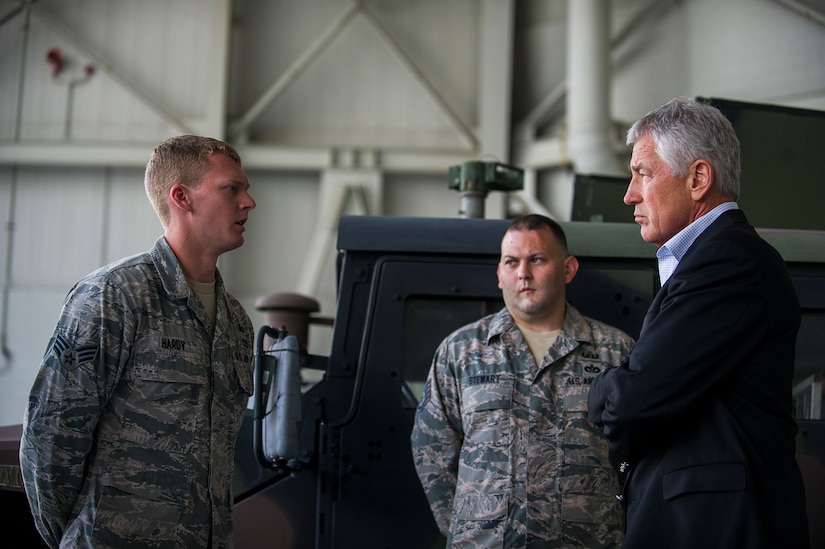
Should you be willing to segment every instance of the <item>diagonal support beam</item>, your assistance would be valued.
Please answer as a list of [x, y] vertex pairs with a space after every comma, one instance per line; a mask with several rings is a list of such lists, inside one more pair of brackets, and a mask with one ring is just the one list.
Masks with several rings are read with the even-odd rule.
[[438, 92], [435, 86], [431, 84], [424, 74], [394, 39], [371, 10], [369, 6], [365, 6], [363, 12], [368, 21], [400, 61], [413, 75], [435, 102], [442, 112], [451, 122], [459, 132], [467, 144], [474, 150], [478, 150], [479, 142], [471, 128], [463, 121]]
[[8, 21], [14, 17], [23, 10], [24, 6], [23, 2], [19, 2], [17, 5], [11, 8], [4, 13], [0, 15], [0, 26], [4, 25]]
[[469, 147], [476, 151], [479, 144], [474, 132], [456, 113], [428, 80], [423, 73], [403, 50], [370, 9], [367, 3], [362, 0], [356, 0], [345, 9], [339, 15], [322, 34], [270, 87], [237, 122], [231, 125], [231, 138], [235, 141], [240, 141], [251, 125], [255, 123], [270, 105], [282, 95], [285, 91], [329, 45], [351, 20], [360, 11], [396, 57], [415, 78], [434, 101], [443, 114], [449, 119]]
[[237, 122], [231, 126], [231, 139], [235, 141], [240, 140], [242, 136], [248, 129], [263, 113], [297, 78], [326, 48], [356, 14], [360, 10], [361, 1], [351, 3], [318, 38], [270, 87]]

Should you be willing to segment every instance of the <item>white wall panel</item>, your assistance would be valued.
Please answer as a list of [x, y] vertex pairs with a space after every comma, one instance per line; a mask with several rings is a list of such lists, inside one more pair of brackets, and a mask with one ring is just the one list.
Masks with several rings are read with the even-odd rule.
[[148, 250], [163, 233], [161, 224], [145, 193], [142, 170], [130, 169], [106, 169], [103, 175], [105, 183], [98, 191], [105, 193], [102, 210], [99, 214], [103, 220], [104, 233], [103, 235], [101, 264], [108, 263], [129, 255], [135, 254]]
[[63, 300], [68, 289], [21, 287], [15, 286], [9, 294], [9, 322], [7, 336], [11, 354], [10, 359], [0, 358], [0, 424], [5, 425], [22, 423], [23, 415], [28, 398], [28, 393], [34, 380], [62, 306]]
[[[690, 55], [689, 68], [693, 93], [757, 102], [778, 102], [786, 105], [825, 110], [825, 27], [775, 2], [754, 2], [750, 0], [730, 0], [720, 3], [713, 0], [695, 0], [689, 7], [688, 51]], [[738, 28], [736, 33], [728, 31], [734, 24]], [[706, 17], [712, 9], [714, 17]]]
[[[211, 134], [223, 126], [215, 122], [212, 111], [222, 108], [226, 51], [224, 0], [199, 1], [195, 0], [147, 0], [140, 2], [121, 0], [42, 0], [32, 4], [29, 26], [23, 25], [24, 17], [19, 15], [0, 27], [0, 41], [9, 45], [9, 52], [26, 51], [26, 68], [21, 133], [21, 140], [56, 140], [153, 142], [171, 134], [197, 130]], [[46, 53], [53, 48], [58, 48], [66, 61], [62, 71], [52, 76], [46, 63]], [[3, 59], [2, 74], [11, 76], [15, 61]], [[11, 106], [3, 102], [2, 107], [3, 118], [12, 117]], [[0, 8], [11, 9], [17, 2], [4, 0]], [[84, 68], [94, 67], [94, 73], [86, 79]], [[3, 80], [13, 86], [15, 77]], [[73, 97], [67, 100], [71, 88]]]
[[220, 259], [219, 266], [231, 293], [233, 288], [258, 296], [276, 292], [292, 291], [297, 285], [305, 252], [317, 223], [318, 183], [316, 174], [282, 172], [278, 173], [250, 171], [248, 175], [251, 185], [250, 194], [256, 202], [256, 208], [250, 212], [245, 234], [245, 242], [242, 247], [227, 254]]
[[690, 74], [687, 68], [689, 56], [686, 17], [681, 10], [671, 10], [661, 19], [655, 19], [653, 23], [636, 29], [627, 41], [615, 50], [613, 56], [614, 61], [612, 95], [612, 110], [616, 119], [621, 121], [630, 122], [673, 97], [685, 94], [690, 80]]
[[[217, 67], [224, 55], [220, 32], [221, 2], [213, 0], [146, 0], [139, 2], [124, 0], [76, 0], [72, 2], [41, 2], [50, 13], [70, 29], [97, 54], [110, 62], [113, 71], [122, 76], [182, 120], [191, 123], [205, 117], [205, 110], [213, 106], [209, 99], [211, 91], [205, 84], [215, 81], [211, 74], [223, 68]], [[115, 85], [107, 93], [120, 94], [134, 91]], [[140, 116], [131, 116], [128, 121], [145, 124]]]
[[[22, 92], [22, 110], [20, 114], [20, 136], [22, 140], [48, 140], [57, 141], [63, 139], [66, 110], [66, 88], [62, 85], [63, 77], [53, 82], [46, 61], [46, 55], [51, 48], [59, 46], [53, 39], [47, 28], [38, 21], [31, 19], [29, 24], [16, 32], [21, 41], [26, 41], [26, 71], [23, 77]], [[1, 30], [9, 32], [9, 23]], [[14, 83], [16, 79], [8, 82]]]
[[653, 108], [678, 95], [700, 95], [825, 110], [825, 27], [770, 0], [693, 0], [666, 12], [665, 16], [639, 29], [616, 53], [619, 70], [614, 72], [613, 99], [613, 115], [619, 120], [631, 122]]
[[12, 283], [17, 286], [54, 288], [61, 287], [67, 290], [75, 279], [98, 267], [101, 263], [103, 226], [101, 214], [103, 210], [102, 173], [100, 169], [67, 169], [42, 168], [22, 171], [19, 175], [16, 196], [13, 242], [14, 255], [11, 272]]

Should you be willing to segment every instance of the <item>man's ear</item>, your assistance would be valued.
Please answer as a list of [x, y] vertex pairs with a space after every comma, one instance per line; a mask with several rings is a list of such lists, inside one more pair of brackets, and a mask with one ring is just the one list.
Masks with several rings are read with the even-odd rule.
[[694, 201], [698, 201], [704, 198], [712, 188], [713, 180], [713, 168], [710, 163], [703, 159], [699, 159], [694, 161], [689, 170], [690, 186], [691, 196]]
[[189, 194], [189, 190], [186, 186], [176, 183], [171, 186], [169, 193], [170, 205], [184, 211], [191, 211], [191, 203]]
[[575, 256], [570, 255], [565, 258], [565, 283], [568, 284], [572, 281], [577, 272], [579, 268], [579, 262]]

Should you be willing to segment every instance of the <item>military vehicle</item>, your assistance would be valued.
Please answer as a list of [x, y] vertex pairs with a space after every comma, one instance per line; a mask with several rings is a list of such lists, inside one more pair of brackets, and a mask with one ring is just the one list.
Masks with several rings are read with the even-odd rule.
[[[500, 241], [508, 220], [344, 216], [338, 225], [337, 301], [328, 356], [309, 355], [303, 335], [314, 311], [311, 297], [291, 295], [269, 296], [262, 303], [274, 320], [259, 330], [257, 341], [255, 409], [249, 409], [237, 446], [235, 524], [236, 545], [239, 549], [376, 548], [418, 549], [443, 546], [413, 467], [409, 440], [415, 408], [436, 346], [452, 329], [503, 307], [495, 273]], [[819, 529], [825, 495], [825, 424], [822, 413], [825, 342], [825, 231], [762, 230], [762, 235], [781, 251], [790, 269], [804, 312], [797, 348], [796, 409], [799, 424], [798, 457], [806, 477], [812, 530]], [[565, 222], [571, 251], [580, 259], [581, 269], [568, 288], [569, 300], [585, 314], [618, 326], [636, 338], [645, 312], [659, 284], [654, 248], [640, 239], [638, 227], [631, 223]], [[1, 494], [5, 532], [17, 532], [21, 547], [43, 546], [33, 529], [22, 490], [9, 473]], [[8, 433], [3, 463], [16, 465], [17, 425]], [[282, 404], [274, 395], [292, 391], [285, 415], [274, 410]], [[274, 384], [280, 370], [294, 380], [284, 385]]]
[[[234, 512], [238, 548], [425, 548], [443, 546], [412, 464], [409, 438], [415, 409], [436, 345], [453, 329], [503, 307], [495, 273], [500, 240], [509, 221], [503, 220], [343, 216], [338, 230], [338, 295], [329, 356], [310, 356], [299, 342], [288, 343], [289, 322], [278, 327], [276, 310], [272, 326], [261, 328], [256, 368], [256, 410], [247, 420], [237, 453], [239, 489]], [[564, 222], [571, 250], [582, 263], [578, 274], [568, 288], [568, 299], [583, 313], [613, 324], [637, 338], [644, 314], [659, 284], [654, 248], [641, 240], [636, 224]], [[790, 268], [805, 313], [798, 346], [797, 375], [800, 462], [807, 473], [825, 463], [825, 422], [821, 421], [822, 331], [825, 308], [825, 232], [762, 231], [762, 235], [782, 252]], [[321, 380], [297, 390], [298, 369], [321, 371]], [[822, 487], [808, 486], [813, 504], [825, 497]], [[296, 312], [294, 296], [281, 296], [290, 315]], [[287, 373], [277, 382], [277, 370], [283, 367]], [[275, 343], [262, 346], [263, 334]]]

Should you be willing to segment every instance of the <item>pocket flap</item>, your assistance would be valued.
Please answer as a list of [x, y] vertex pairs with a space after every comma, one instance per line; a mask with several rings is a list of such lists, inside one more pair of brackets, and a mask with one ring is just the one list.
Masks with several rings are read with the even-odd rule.
[[744, 464], [740, 462], [728, 462], [726, 463], [712, 463], [693, 466], [666, 472], [663, 476], [663, 498], [667, 500], [686, 493], [740, 491], [746, 488], [746, 477]]

